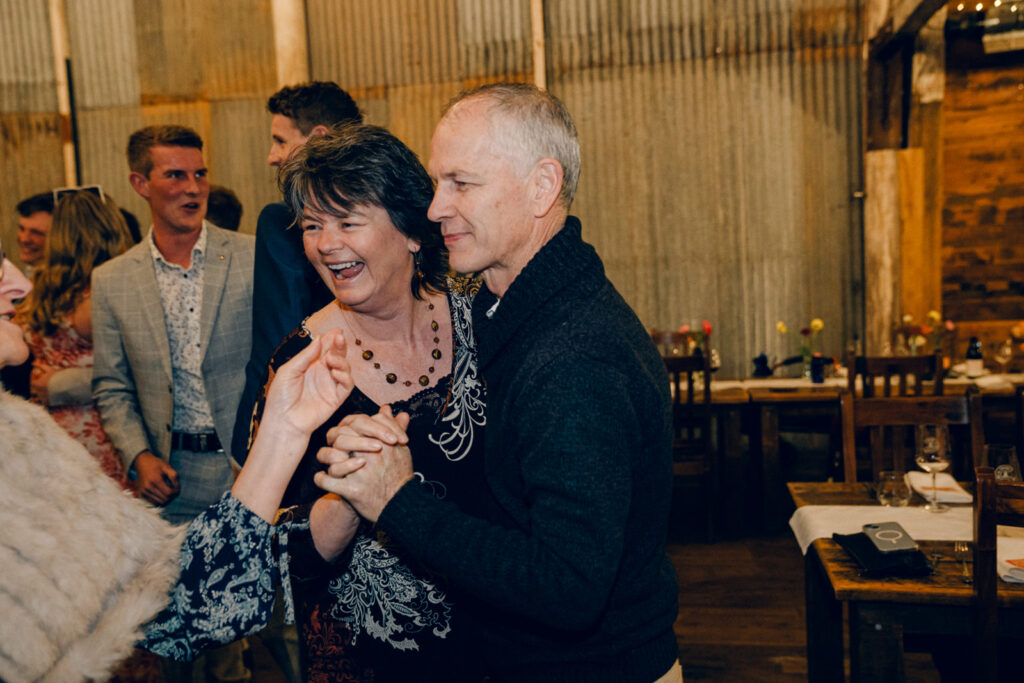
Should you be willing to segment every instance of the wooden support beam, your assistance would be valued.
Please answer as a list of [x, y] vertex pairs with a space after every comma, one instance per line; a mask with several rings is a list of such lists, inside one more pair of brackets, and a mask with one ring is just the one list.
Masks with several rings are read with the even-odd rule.
[[869, 41], [871, 57], [882, 61], [900, 49], [906, 40], [912, 41], [932, 16], [946, 4], [946, 0], [900, 0], [895, 3], [889, 19]]

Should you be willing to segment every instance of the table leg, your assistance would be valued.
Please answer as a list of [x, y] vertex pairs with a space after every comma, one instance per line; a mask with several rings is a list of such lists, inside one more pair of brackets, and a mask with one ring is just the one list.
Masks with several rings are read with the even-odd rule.
[[740, 410], [735, 406], [726, 406], [717, 410], [718, 450], [721, 460], [719, 489], [722, 500], [715, 512], [720, 515], [720, 530], [727, 537], [737, 537], [744, 529], [745, 521], [750, 517], [744, 514], [745, 499], [749, 495], [745, 480], [750, 468], [743, 467], [743, 456], [741, 440], [742, 428]]
[[805, 590], [808, 678], [811, 683], [841, 683], [845, 680], [844, 667], [842, 603], [834, 598], [834, 593], [816, 551], [812, 545], [805, 556]]
[[851, 601], [849, 605], [850, 639], [850, 666], [852, 683], [868, 682], [877, 683], [901, 683], [905, 680], [902, 623], [892, 618], [884, 606], [871, 603], [862, 603]]
[[771, 528], [781, 509], [782, 481], [779, 447], [779, 410], [773, 405], [761, 404], [759, 411], [759, 437], [762, 510], [762, 522], [767, 528]]

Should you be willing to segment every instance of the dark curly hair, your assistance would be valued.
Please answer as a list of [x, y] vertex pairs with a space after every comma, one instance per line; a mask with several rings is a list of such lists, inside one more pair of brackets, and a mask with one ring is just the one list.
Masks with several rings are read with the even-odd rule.
[[333, 128], [328, 134], [313, 137], [280, 167], [278, 181], [285, 198], [296, 216], [301, 216], [307, 204], [338, 217], [360, 205], [376, 206], [386, 210], [392, 223], [403, 235], [420, 243], [420, 250], [414, 257], [416, 264], [411, 282], [412, 295], [421, 300], [423, 291], [434, 292], [447, 291], [448, 256], [438, 224], [427, 219], [427, 211], [433, 197], [433, 183], [415, 154], [400, 140], [383, 128], [364, 124], [344, 124]]

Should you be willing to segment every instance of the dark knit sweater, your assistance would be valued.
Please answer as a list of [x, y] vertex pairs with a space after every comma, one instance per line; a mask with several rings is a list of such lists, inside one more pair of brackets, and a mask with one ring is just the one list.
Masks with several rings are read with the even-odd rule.
[[678, 607], [675, 573], [664, 552], [671, 483], [670, 397], [665, 369], [645, 329], [609, 281], [594, 249], [581, 241], [579, 221], [572, 216], [512, 283], [491, 319], [485, 316], [496, 297], [483, 290], [474, 303], [473, 325], [487, 396], [485, 461], [489, 503], [482, 509], [466, 509], [436, 499], [420, 485], [411, 481], [388, 503], [377, 524], [420, 561], [447, 577], [448, 586], [462, 590], [459, 602], [475, 609], [483, 651], [497, 681], [607, 681], [648, 683], [666, 672], [678, 654], [672, 627]]

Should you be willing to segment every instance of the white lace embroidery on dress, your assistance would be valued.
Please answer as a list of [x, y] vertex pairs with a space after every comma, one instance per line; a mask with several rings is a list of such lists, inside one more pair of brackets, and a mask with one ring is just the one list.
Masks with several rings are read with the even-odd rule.
[[475, 343], [471, 322], [471, 297], [453, 295], [450, 299], [453, 329], [456, 339], [456, 350], [452, 375], [450, 404], [441, 420], [451, 428], [437, 436], [430, 434], [429, 440], [440, 447], [450, 461], [459, 461], [469, 453], [473, 444], [475, 426], [484, 427], [486, 420], [482, 385], [477, 374]]
[[430, 582], [417, 577], [394, 555], [376, 539], [363, 535], [354, 540], [353, 556], [347, 571], [341, 576], [331, 581], [329, 591], [338, 598], [332, 610], [333, 617], [352, 626], [352, 643], [356, 643], [361, 633], [388, 643], [397, 650], [420, 650], [414, 636], [428, 630], [436, 637], [445, 638], [450, 631], [451, 606], [447, 603], [445, 594]]

